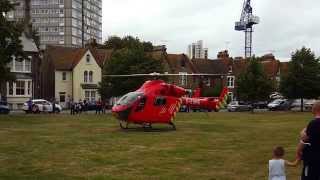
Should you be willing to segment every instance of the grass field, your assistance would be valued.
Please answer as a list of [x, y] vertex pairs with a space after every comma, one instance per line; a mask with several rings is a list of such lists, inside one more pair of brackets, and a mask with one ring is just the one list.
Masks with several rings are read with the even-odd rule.
[[[201, 179], [224, 180], [248, 180], [253, 179], [262, 180], [267, 179], [268, 171], [267, 167], [268, 161], [271, 157], [272, 148], [277, 145], [283, 145], [287, 151], [286, 158], [293, 159], [299, 132], [307, 123], [312, 116], [308, 113], [212, 113], [208, 114], [200, 113], [189, 114], [179, 114], [176, 120], [177, 131], [163, 131], [145, 132], [139, 130], [124, 132], [119, 129], [117, 121], [109, 115], [100, 116], [90, 115], [75, 116], [63, 115], [22, 115], [0, 116], [0, 179], [128, 179]], [[300, 167], [287, 169], [288, 179], [298, 179]]]

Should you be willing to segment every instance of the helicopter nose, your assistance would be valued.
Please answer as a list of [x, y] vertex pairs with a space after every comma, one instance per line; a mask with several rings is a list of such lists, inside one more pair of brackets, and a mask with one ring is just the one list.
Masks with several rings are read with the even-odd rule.
[[131, 108], [125, 108], [127, 109], [123, 109], [115, 111], [113, 109], [112, 114], [115, 118], [116, 118], [120, 120], [126, 120], [124, 121], [128, 120], [131, 110]]

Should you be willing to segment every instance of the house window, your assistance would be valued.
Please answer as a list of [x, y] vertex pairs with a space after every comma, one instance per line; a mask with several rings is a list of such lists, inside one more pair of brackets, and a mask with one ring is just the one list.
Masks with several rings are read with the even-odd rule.
[[89, 63], [90, 63], [90, 57], [89, 53], [86, 57], [86, 62]]
[[234, 88], [235, 81], [235, 77], [233, 76], [228, 76], [227, 79], [227, 87], [230, 88]]
[[89, 73], [89, 82], [91, 82], [92, 84], [93, 80], [93, 72], [91, 70]]
[[204, 81], [204, 85], [205, 83], [207, 87], [210, 87], [211, 85], [211, 79], [210, 78], [206, 78]]
[[16, 95], [25, 95], [25, 81], [17, 81], [16, 84]]
[[62, 103], [64, 103], [66, 98], [66, 93], [64, 92], [60, 92], [59, 95], [59, 101]]
[[233, 67], [231, 66], [229, 66], [228, 71], [230, 73], [234, 72], [233, 71]]
[[66, 81], [66, 76], [67, 76], [66, 72], [63, 72], [62, 75], [62, 80], [65, 81]]
[[96, 91], [85, 91], [85, 100], [93, 102], [96, 100]]
[[95, 91], [91, 91], [91, 100], [92, 102], [96, 100], [96, 92]]
[[229, 92], [228, 95], [230, 100], [233, 101], [234, 100], [234, 96], [233, 92]]
[[15, 71], [22, 72], [23, 70], [23, 61], [20, 61], [16, 60], [15, 63]]
[[88, 82], [88, 72], [86, 70], [84, 73], [84, 82]]
[[182, 86], [186, 86], [187, 84], [187, 75], [186, 77], [187, 72], [179, 72], [180, 76], [180, 83]]
[[31, 58], [33, 57], [29, 56], [29, 59], [25, 59], [25, 71], [27, 72], [31, 72]]
[[185, 60], [182, 59], [181, 62], [181, 67], [185, 67], [186, 65]]
[[27, 95], [31, 95], [31, 90], [32, 86], [31, 81], [28, 81], [27, 84]]
[[85, 91], [85, 100], [88, 101], [89, 101], [90, 97], [90, 91]]

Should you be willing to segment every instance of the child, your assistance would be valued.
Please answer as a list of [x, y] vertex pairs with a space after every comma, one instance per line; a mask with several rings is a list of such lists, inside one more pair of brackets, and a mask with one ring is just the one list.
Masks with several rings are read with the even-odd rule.
[[283, 159], [285, 152], [283, 148], [284, 147], [275, 147], [273, 151], [273, 159], [269, 160], [269, 180], [286, 180], [285, 166], [296, 166], [298, 162], [296, 161], [292, 163]]

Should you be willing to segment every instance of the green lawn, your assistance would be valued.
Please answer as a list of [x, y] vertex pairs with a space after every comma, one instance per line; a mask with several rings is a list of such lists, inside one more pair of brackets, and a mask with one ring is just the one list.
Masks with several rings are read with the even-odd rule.
[[[253, 179], [262, 180], [267, 179], [268, 168], [267, 170], [268, 161], [272, 155], [272, 148], [277, 145], [284, 146], [287, 152], [286, 157], [293, 160], [299, 132], [312, 117], [310, 113], [276, 113], [212, 113], [208, 114], [202, 113], [179, 114], [176, 120], [177, 131], [157, 131], [153, 132], [133, 131], [125, 132], [119, 129], [117, 121], [109, 115], [98, 116], [92, 115], [73, 116], [65, 115], [22, 115], [0, 116], [0, 179], [139, 179], [181, 179], [246, 180]], [[299, 168], [287, 168], [288, 179], [298, 179]]]

